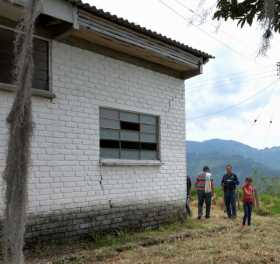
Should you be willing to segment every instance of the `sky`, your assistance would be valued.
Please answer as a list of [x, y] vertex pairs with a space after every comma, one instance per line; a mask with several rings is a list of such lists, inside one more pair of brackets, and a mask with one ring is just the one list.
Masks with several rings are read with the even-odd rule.
[[[140, 25], [215, 56], [203, 69], [203, 74], [186, 81], [186, 140], [202, 141], [217, 138], [231, 140], [236, 140], [257, 148], [264, 148], [276, 146], [280, 146], [280, 139], [279, 135], [280, 127], [280, 81], [277, 77], [276, 64], [280, 59], [280, 36], [275, 35], [271, 42], [271, 47], [265, 56], [259, 56], [258, 53], [261, 43], [262, 28], [256, 24], [252, 27], [246, 26], [240, 29], [233, 20], [220, 23], [212, 20], [209, 15], [203, 23], [200, 14], [213, 9], [215, 0], [137, 0], [83, 0], [86, 2]], [[199, 6], [200, 1], [205, 3]]]

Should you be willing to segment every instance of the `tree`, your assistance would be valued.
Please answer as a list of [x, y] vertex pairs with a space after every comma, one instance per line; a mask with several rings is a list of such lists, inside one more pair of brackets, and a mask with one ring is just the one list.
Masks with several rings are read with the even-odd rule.
[[270, 40], [274, 33], [280, 33], [280, 0], [246, 0], [242, 1], [232, 0], [218, 0], [216, 8], [213, 19], [221, 20], [222, 19], [226, 21], [229, 19], [236, 20], [238, 25], [242, 28], [246, 23], [250, 26], [255, 22], [259, 23], [264, 29], [262, 46], [259, 53], [264, 55], [270, 46]]
[[27, 188], [28, 176], [28, 171], [30, 160], [30, 147], [32, 132], [32, 112], [31, 91], [33, 72], [33, 34], [35, 22], [38, 14], [38, 4], [40, 0], [29, 0], [26, 7], [23, 20], [19, 24], [15, 42], [15, 84], [17, 88], [14, 101], [10, 112], [7, 118], [9, 132], [8, 151], [6, 161], [6, 166], [3, 174], [3, 178], [6, 185], [5, 196], [5, 200], [6, 206], [4, 214], [3, 229], [3, 248], [4, 262], [7, 264], [24, 264], [23, 249], [25, 228], [27, 201], [28, 192]]

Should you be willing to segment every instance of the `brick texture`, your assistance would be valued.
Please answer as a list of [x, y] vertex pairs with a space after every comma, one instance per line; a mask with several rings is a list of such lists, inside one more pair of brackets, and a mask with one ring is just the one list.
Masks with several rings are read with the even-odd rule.
[[[37, 97], [33, 97], [35, 127], [32, 145], [32, 164], [30, 169], [28, 210], [30, 217], [29, 236], [39, 236], [46, 229], [50, 235], [57, 233], [56, 225], [60, 222], [56, 216], [70, 217], [72, 225], [65, 223], [63, 233], [76, 234], [80, 232], [86, 232], [94, 227], [98, 229], [121, 226], [133, 223], [133, 217], [125, 220], [125, 215], [135, 215], [136, 207], [141, 219], [147, 210], [156, 212], [153, 217], [147, 218], [146, 224], [151, 226], [154, 221], [171, 216], [174, 212], [174, 208], [183, 210], [186, 193], [185, 129], [184, 82], [178, 79], [88, 51], [69, 46], [58, 42], [52, 42], [52, 89], [57, 98], [52, 101], [47, 99]], [[103, 167], [99, 166], [99, 107], [111, 107], [119, 109], [151, 114], [160, 116], [160, 139], [162, 166], [137, 166]], [[12, 102], [13, 96], [5, 92], [0, 92], [0, 173], [4, 169], [7, 140], [7, 131], [5, 119]], [[4, 199], [0, 198], [0, 215], [3, 215]], [[3, 182], [0, 180], [0, 190], [3, 196]], [[166, 203], [166, 212], [161, 214]], [[56, 220], [50, 221], [54, 215]], [[44, 215], [47, 220], [43, 223]]]

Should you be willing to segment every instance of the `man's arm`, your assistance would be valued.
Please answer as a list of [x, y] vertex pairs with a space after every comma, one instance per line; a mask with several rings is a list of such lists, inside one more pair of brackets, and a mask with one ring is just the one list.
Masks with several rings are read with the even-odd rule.
[[240, 197], [243, 202], [244, 196], [245, 198], [245, 193], [246, 191], [244, 186], [242, 186], [242, 188], [241, 197]]
[[212, 196], [214, 196], [215, 192], [214, 182], [212, 178], [211, 181], [211, 186]]
[[240, 183], [238, 178], [236, 174], [235, 176], [235, 184], [238, 186]]
[[199, 174], [196, 178], [195, 185], [195, 189], [197, 190], [199, 178], [200, 176]]
[[224, 190], [224, 186], [225, 178], [225, 174], [222, 178], [221, 185], [223, 192]]

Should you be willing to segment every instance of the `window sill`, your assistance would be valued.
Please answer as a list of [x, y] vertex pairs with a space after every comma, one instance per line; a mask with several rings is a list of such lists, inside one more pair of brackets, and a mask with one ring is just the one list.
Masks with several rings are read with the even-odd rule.
[[161, 166], [163, 163], [159, 160], [129, 160], [111, 159], [102, 159], [101, 158], [100, 163], [102, 166]]
[[[53, 99], [57, 96], [55, 94], [49, 91], [32, 88], [32, 95], [35, 96], [41, 97], [49, 99]], [[0, 91], [11, 92], [15, 93], [16, 89], [15, 85], [0, 83]]]

